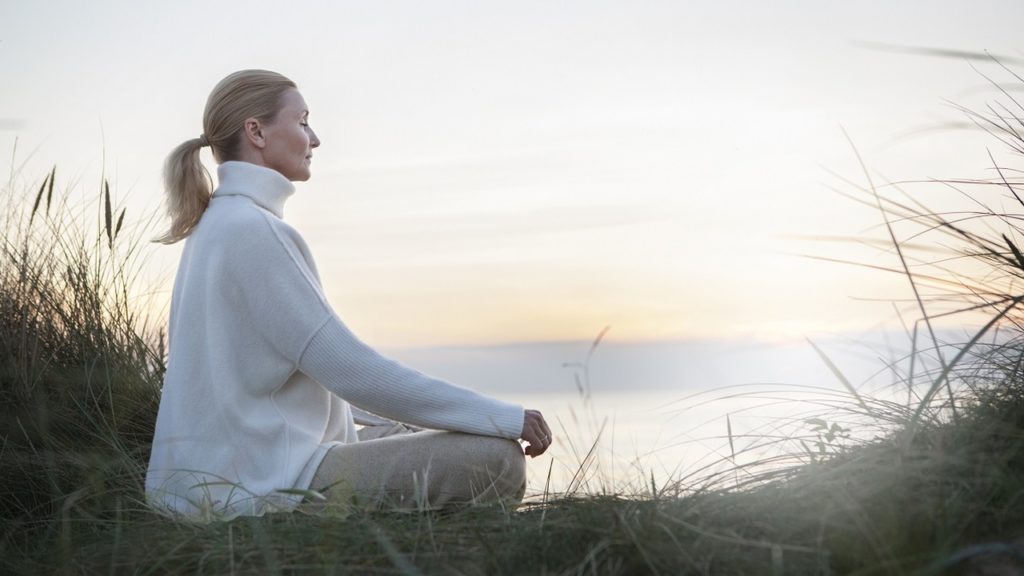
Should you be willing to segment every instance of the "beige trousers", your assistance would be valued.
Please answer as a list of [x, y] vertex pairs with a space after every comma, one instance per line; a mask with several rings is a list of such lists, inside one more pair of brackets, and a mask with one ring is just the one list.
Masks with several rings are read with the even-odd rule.
[[525, 491], [525, 459], [519, 442], [500, 438], [442, 431], [418, 431], [402, 424], [366, 427], [359, 431], [360, 442], [331, 447], [318, 469], [310, 487], [327, 497], [326, 501], [314, 500], [303, 503], [301, 509], [314, 512], [329, 507], [397, 508], [426, 510], [484, 502], [503, 501], [521, 501]]

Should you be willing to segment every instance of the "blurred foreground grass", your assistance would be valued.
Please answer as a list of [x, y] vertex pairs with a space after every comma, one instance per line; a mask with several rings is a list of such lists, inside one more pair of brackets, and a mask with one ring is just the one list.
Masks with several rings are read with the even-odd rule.
[[[990, 210], [984, 198], [993, 191], [1024, 206], [1017, 193], [1016, 170], [996, 165], [997, 179], [971, 182], [969, 212], [935, 214], [894, 187], [859, 186], [858, 200], [878, 205], [894, 246], [895, 272], [907, 276], [921, 315], [907, 332], [914, 349], [891, 369], [906, 403], [868, 397], [846, 381], [847, 398], [839, 409], [852, 419], [883, 426], [884, 432], [861, 442], [844, 442], [844, 429], [829, 425], [836, 415], [793, 423], [815, 431], [808, 439], [795, 432], [765, 441], [778, 447], [777, 456], [741, 463], [729, 436], [732, 454], [713, 468], [664, 484], [595, 493], [536, 494], [517, 510], [484, 507], [445, 513], [352, 512], [342, 516], [286, 514], [201, 524], [173, 521], [152, 513], [144, 505], [142, 486], [165, 360], [160, 329], [138, 315], [133, 286], [140, 266], [141, 232], [130, 233], [104, 185], [91, 212], [71, 205], [51, 174], [27, 192], [6, 191], [0, 276], [0, 573], [117, 573], [644, 574], [1011, 574], [1024, 572], [1024, 346], [1017, 307], [1024, 271], [1019, 214]], [[938, 314], [987, 313], [987, 326], [962, 344], [939, 343], [930, 323]], [[1024, 151], [1016, 102], [969, 117], [1019, 153]], [[959, 245], [954, 253], [914, 255], [908, 237], [918, 246], [935, 247], [952, 237]], [[929, 246], [928, 234], [942, 236]]]

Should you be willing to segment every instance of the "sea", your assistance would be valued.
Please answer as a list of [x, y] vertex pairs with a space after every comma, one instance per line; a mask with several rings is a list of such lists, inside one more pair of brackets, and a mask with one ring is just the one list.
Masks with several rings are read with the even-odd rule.
[[[810, 461], [857, 442], [883, 437], [890, 430], [874, 411], [889, 411], [915, 402], [938, 363], [901, 332], [882, 332], [781, 341], [731, 339], [642, 342], [550, 342], [501, 345], [390, 349], [381, 352], [423, 373], [543, 412], [553, 431], [555, 439], [547, 454], [528, 460], [529, 497], [542, 499], [560, 494], [596, 493], [622, 495], [681, 493], [721, 482], [741, 481], [738, 470], [751, 477], [758, 471]], [[964, 334], [944, 334], [944, 342], [964, 341]]]

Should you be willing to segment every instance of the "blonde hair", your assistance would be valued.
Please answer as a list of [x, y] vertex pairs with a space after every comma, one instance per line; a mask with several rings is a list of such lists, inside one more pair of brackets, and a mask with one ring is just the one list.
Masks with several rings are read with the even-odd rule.
[[233, 159], [238, 155], [245, 119], [256, 118], [264, 123], [272, 122], [280, 108], [281, 99], [286, 90], [298, 88], [295, 83], [281, 74], [265, 70], [251, 69], [234, 72], [219, 82], [209, 95], [203, 117], [203, 135], [180, 144], [169, 154], [164, 163], [163, 176], [167, 197], [167, 212], [171, 219], [170, 230], [154, 241], [170, 245], [187, 237], [195, 227], [209, 203], [213, 190], [212, 178], [200, 159], [199, 152], [204, 145], [210, 145], [218, 163]]

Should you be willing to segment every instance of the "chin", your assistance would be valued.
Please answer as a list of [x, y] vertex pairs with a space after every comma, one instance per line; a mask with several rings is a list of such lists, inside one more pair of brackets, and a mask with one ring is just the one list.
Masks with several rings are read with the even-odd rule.
[[287, 175], [288, 180], [295, 182], [303, 182], [308, 181], [311, 177], [311, 172], [308, 168], [303, 170], [297, 170]]

